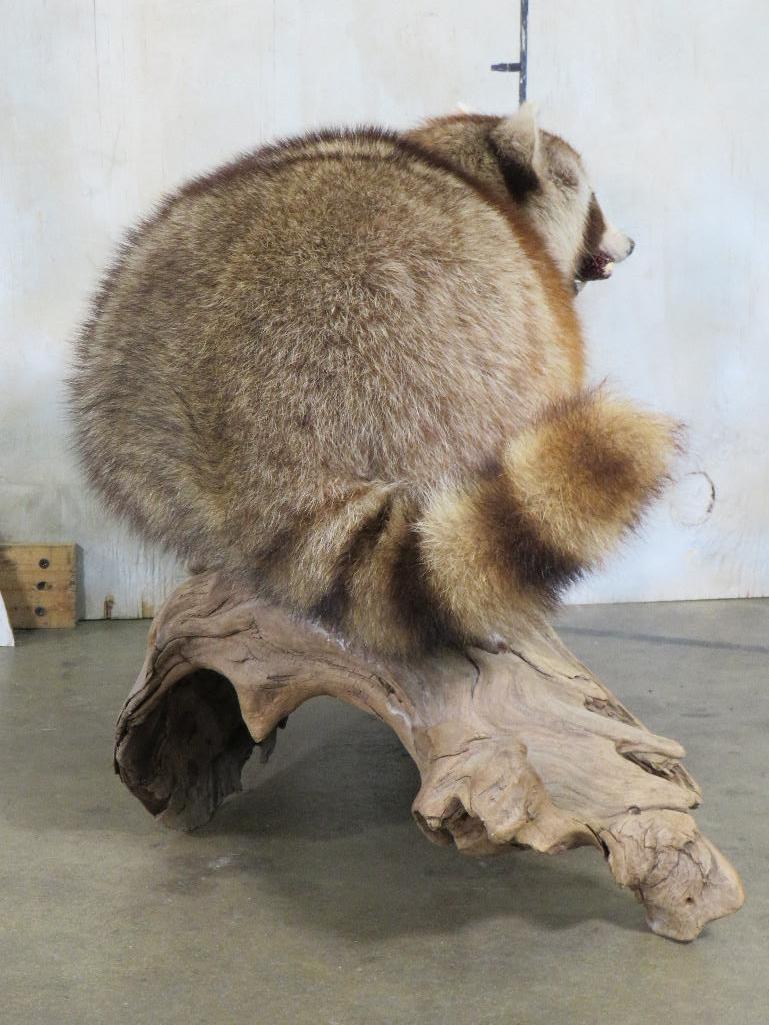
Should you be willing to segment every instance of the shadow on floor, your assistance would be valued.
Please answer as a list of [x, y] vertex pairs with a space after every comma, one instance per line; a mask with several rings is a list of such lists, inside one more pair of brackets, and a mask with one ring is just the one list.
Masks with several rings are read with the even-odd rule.
[[[338, 933], [349, 939], [382, 939], [422, 932], [429, 934], [454, 934], [479, 921], [518, 918], [552, 930], [564, 930], [590, 919], [603, 919], [630, 931], [646, 931], [640, 907], [614, 884], [600, 854], [589, 849], [550, 859], [523, 851], [486, 859], [466, 859], [452, 849], [435, 846], [420, 834], [409, 813], [419, 782], [416, 768], [387, 728], [355, 713], [354, 729], [326, 732], [324, 741], [259, 781], [249, 769], [253, 789], [228, 801], [208, 826], [186, 837], [177, 836], [169, 846], [166, 878], [156, 882], [162, 891], [198, 895], [218, 886], [218, 879], [235, 876], [251, 878], [299, 928]], [[211, 857], [211, 848], [225, 852]]]

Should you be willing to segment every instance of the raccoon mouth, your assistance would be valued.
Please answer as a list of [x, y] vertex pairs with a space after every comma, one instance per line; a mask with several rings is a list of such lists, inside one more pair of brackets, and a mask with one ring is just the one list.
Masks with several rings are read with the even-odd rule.
[[600, 249], [582, 259], [575, 279], [575, 287], [578, 292], [587, 281], [602, 280], [609, 278], [614, 270], [614, 261], [606, 251]]

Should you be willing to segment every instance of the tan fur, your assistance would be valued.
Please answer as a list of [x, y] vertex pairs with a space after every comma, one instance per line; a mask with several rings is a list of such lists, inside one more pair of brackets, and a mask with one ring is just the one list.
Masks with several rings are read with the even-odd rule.
[[671, 445], [667, 424], [599, 398], [578, 398], [584, 383], [584, 346], [573, 304], [572, 278], [585, 252], [589, 187], [577, 155], [564, 142], [539, 131], [525, 112], [510, 119], [464, 116], [430, 123], [404, 137], [375, 130], [323, 133], [267, 147], [184, 187], [130, 236], [98, 295], [80, 342], [71, 391], [79, 448], [89, 479], [111, 507], [149, 538], [173, 547], [184, 559], [248, 575], [260, 592], [340, 630], [350, 640], [382, 651], [407, 653], [445, 642], [481, 639], [532, 606], [541, 606], [629, 526], [658, 486]]
[[647, 503], [660, 492], [678, 445], [679, 426], [667, 418], [639, 411], [600, 392], [579, 395], [555, 405], [506, 443], [499, 464], [486, 475], [455, 491], [441, 489], [434, 494], [418, 524], [427, 562], [441, 594], [456, 620], [466, 625], [468, 636], [506, 635], [513, 625], [512, 613], [557, 600], [559, 590], [572, 579], [595, 566], [638, 521]]
[[599, 391], [561, 404], [520, 433], [505, 448], [503, 468], [518, 501], [536, 523], [539, 536], [545, 544], [570, 555], [586, 567], [597, 564], [625, 532], [635, 526], [645, 503], [660, 491], [677, 448], [679, 426], [669, 418], [639, 411], [626, 402], [614, 399]]

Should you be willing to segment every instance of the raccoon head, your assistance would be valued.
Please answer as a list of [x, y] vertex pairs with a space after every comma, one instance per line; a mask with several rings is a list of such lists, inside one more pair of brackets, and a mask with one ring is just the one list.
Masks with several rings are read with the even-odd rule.
[[529, 222], [541, 238], [550, 255], [567, 280], [574, 282], [576, 292], [586, 281], [605, 279], [611, 276], [615, 264], [629, 256], [634, 248], [634, 241], [607, 222], [597, 201], [579, 154], [565, 140], [538, 128], [532, 104], [524, 104], [513, 116], [499, 119], [488, 135], [488, 144], [496, 161], [507, 192], [521, 208]]
[[562, 139], [538, 128], [532, 104], [523, 104], [515, 114], [507, 118], [462, 112], [430, 120], [406, 134], [406, 138], [450, 163], [500, 199], [513, 200], [541, 239], [562, 274], [578, 290], [586, 281], [609, 278], [615, 264], [626, 258], [634, 248], [632, 240], [606, 222], [578, 153]]

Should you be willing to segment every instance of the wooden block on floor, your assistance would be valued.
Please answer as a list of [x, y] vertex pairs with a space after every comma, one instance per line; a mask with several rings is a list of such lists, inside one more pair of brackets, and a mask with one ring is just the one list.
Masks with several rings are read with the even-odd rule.
[[76, 620], [76, 546], [72, 544], [0, 544], [0, 588], [12, 627], [19, 629], [75, 627]]

